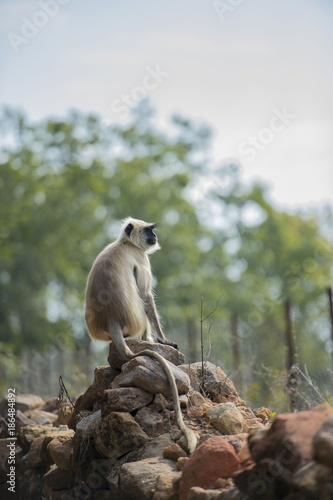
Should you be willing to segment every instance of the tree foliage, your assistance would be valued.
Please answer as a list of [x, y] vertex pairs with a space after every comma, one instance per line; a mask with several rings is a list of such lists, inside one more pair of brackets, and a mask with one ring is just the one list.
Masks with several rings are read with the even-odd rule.
[[122, 219], [129, 216], [159, 223], [159, 239], [163, 249], [151, 257], [157, 288], [158, 303], [167, 336], [176, 337], [182, 349], [187, 350], [186, 330], [189, 315], [198, 315], [202, 295], [209, 311], [221, 294], [218, 310], [214, 314], [210, 340], [212, 346], [211, 359], [232, 369], [229, 320], [232, 313], [239, 318], [244, 375], [251, 381], [262, 364], [278, 369], [284, 369], [284, 334], [283, 303], [288, 297], [293, 305], [294, 323], [301, 360], [322, 375], [328, 364], [328, 325], [326, 319], [325, 289], [332, 279], [332, 244], [322, 231], [318, 217], [281, 212], [270, 203], [267, 188], [259, 183], [245, 185], [241, 179], [239, 166], [233, 161], [215, 167], [209, 153], [211, 131], [204, 125], [194, 123], [180, 116], [174, 116], [167, 132], [157, 129], [150, 108], [143, 107], [135, 112], [132, 121], [125, 126], [104, 126], [99, 117], [73, 112], [65, 119], [49, 118], [33, 125], [22, 112], [4, 109], [1, 118], [2, 145], [0, 150], [1, 198], [0, 346], [18, 354], [24, 347], [43, 350], [51, 340], [60, 339], [69, 349], [89, 342], [83, 319], [83, 303], [86, 278], [94, 258], [117, 234]]

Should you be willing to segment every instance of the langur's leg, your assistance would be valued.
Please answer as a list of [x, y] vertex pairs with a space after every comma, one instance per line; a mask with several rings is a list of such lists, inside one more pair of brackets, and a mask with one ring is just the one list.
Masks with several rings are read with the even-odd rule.
[[177, 349], [178, 349], [178, 345], [174, 342], [170, 341], [165, 337], [160, 324], [157, 311], [155, 305], [153, 297], [150, 292], [145, 299], [145, 311], [154, 333], [158, 342], [164, 344], [169, 345]]
[[123, 358], [124, 359], [129, 359], [133, 358], [133, 354], [132, 352], [127, 345], [124, 339], [123, 332], [120, 326], [116, 321], [112, 320], [111, 320], [109, 324], [109, 330], [110, 336], [116, 347], [118, 351]]

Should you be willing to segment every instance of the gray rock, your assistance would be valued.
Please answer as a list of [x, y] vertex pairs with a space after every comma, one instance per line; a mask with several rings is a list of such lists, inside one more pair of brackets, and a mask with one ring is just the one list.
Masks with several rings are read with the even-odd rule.
[[[140, 356], [123, 365], [122, 369], [122, 373], [118, 381], [119, 387], [139, 387], [153, 394], [156, 394], [160, 393], [166, 396], [172, 395], [171, 394], [169, 383], [163, 369], [158, 362], [146, 356]], [[182, 370], [171, 363], [167, 362], [174, 375], [179, 395], [180, 394], [184, 394], [188, 392], [190, 387], [189, 378]]]
[[[165, 345], [158, 343], [154, 343], [132, 339], [128, 339], [126, 342], [128, 346], [135, 354], [144, 350], [150, 350], [156, 352], [166, 359], [172, 363], [177, 366], [183, 364], [185, 361], [185, 356], [179, 351], [171, 346]], [[128, 361], [128, 360], [121, 358], [121, 356], [116, 348], [113, 343], [110, 344], [108, 361], [112, 368], [121, 368], [122, 365]]]
[[190, 365], [181, 365], [180, 367], [190, 377], [191, 385], [193, 389], [208, 396], [212, 399], [218, 395], [228, 396], [233, 393], [237, 395], [236, 390], [231, 380], [222, 369], [209, 362], [204, 362], [204, 387], [202, 387], [202, 362], [197, 362]]
[[169, 460], [156, 458], [149, 458], [137, 462], [127, 463], [121, 467], [120, 476], [120, 489], [126, 496], [132, 500], [151, 500], [156, 490], [156, 484], [160, 475], [164, 474], [178, 478], [179, 474], [176, 467], [175, 463]]
[[165, 431], [164, 426], [163, 419], [160, 413], [147, 407], [143, 407], [136, 413], [135, 420], [146, 433], [149, 436], [157, 436], [161, 434]]
[[242, 432], [244, 420], [242, 415], [237, 408], [234, 403], [221, 403], [217, 405], [207, 409], [206, 413], [212, 425], [222, 433], [228, 435], [238, 434]]
[[151, 403], [154, 396], [148, 392], [142, 389], [135, 387], [129, 387], [127, 388], [109, 389], [104, 391], [105, 396], [103, 401], [102, 416], [104, 417], [109, 413], [113, 411], [118, 411], [131, 412], [139, 409]]
[[100, 455], [107, 458], [116, 459], [129, 452], [144, 445], [148, 441], [148, 437], [130, 414], [125, 412], [112, 412], [102, 419], [100, 424], [95, 430], [94, 439], [96, 448]]
[[79, 437], [83, 439], [87, 439], [93, 437], [97, 428], [99, 427], [101, 420], [101, 410], [99, 410], [93, 413], [92, 413], [86, 417], [82, 418], [78, 423], [76, 427], [76, 433], [77, 437]]
[[163, 458], [163, 453], [164, 449], [174, 443], [171, 438], [169, 433], [165, 433], [151, 440], [146, 444], [145, 449], [142, 455], [142, 459], [144, 459], [156, 457]]

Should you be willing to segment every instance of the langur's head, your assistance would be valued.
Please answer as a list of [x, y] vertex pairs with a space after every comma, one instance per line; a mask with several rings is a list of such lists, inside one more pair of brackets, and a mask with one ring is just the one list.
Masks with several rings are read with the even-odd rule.
[[141, 249], [145, 252], [150, 254], [161, 248], [160, 247], [154, 229], [156, 228], [156, 224], [152, 223], [147, 223], [143, 221], [131, 218], [125, 218], [123, 226], [121, 233], [120, 239], [131, 242], [132, 244]]

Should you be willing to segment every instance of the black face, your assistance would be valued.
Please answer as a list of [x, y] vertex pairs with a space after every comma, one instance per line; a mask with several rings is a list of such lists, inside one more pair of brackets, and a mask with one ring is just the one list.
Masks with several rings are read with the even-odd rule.
[[157, 238], [155, 233], [154, 230], [156, 226], [155, 224], [145, 228], [144, 230], [147, 240], [146, 240], [149, 245], [153, 245], [156, 244]]

